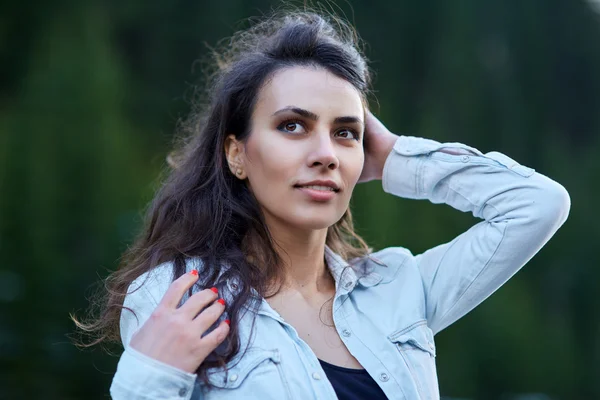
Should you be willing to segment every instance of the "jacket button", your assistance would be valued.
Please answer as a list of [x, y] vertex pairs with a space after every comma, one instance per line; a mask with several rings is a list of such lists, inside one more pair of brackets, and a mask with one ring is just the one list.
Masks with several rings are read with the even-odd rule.
[[187, 389], [185, 388], [180, 388], [178, 392], [178, 394], [180, 397], [184, 397], [187, 393]]
[[464, 155], [463, 157], [462, 155], [461, 161], [465, 163], [469, 161], [470, 159], [470, 157], [466, 155]]
[[347, 337], [351, 336], [351, 332], [347, 329], [345, 329], [342, 331], [342, 335], [346, 337]]
[[384, 382], [385, 382], [389, 380], [389, 376], [385, 373], [381, 373], [380, 376], [380, 380]]
[[231, 375], [229, 379], [231, 382], [235, 382], [238, 378], [238, 375], [236, 374], [232, 374], [234, 375]]
[[321, 378], [320, 374], [318, 372], [314, 372], [312, 375], [313, 379], [318, 380], [322, 379]]
[[349, 281], [345, 283], [344, 286], [346, 289], [350, 288], [353, 284], [353, 282], [351, 281]]

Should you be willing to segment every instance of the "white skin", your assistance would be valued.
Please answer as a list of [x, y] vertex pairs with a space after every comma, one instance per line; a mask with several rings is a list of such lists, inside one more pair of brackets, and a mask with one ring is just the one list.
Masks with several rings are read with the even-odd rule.
[[[353, 189], [358, 182], [381, 179], [384, 163], [398, 137], [388, 131], [364, 106], [359, 93], [350, 83], [320, 68], [304, 67], [290, 67], [276, 72], [260, 91], [252, 116], [251, 133], [245, 142], [237, 141], [233, 135], [228, 136], [224, 149], [232, 172], [239, 178], [245, 180], [260, 204], [268, 227], [284, 260], [285, 282], [282, 292], [285, 300], [297, 295], [304, 299], [322, 299], [334, 290], [333, 282], [324, 261], [324, 251], [327, 229], [338, 221], [347, 209]], [[174, 281], [153, 313], [132, 338], [130, 346], [152, 358], [188, 372], [194, 372], [202, 362], [224, 339], [229, 331], [229, 325], [224, 322], [204, 338], [200, 336], [223, 314], [224, 306], [216, 301], [219, 295], [208, 289], [194, 294], [180, 308], [176, 307], [184, 294], [198, 279], [194, 273], [188, 273]], [[314, 180], [331, 180], [340, 187], [329, 201], [318, 201], [293, 185]], [[290, 110], [280, 111], [289, 107], [306, 110], [316, 116], [316, 120]], [[334, 122], [338, 117], [352, 117], [342, 122]], [[365, 150], [362, 142], [366, 133], [368, 146]], [[199, 314], [202, 309], [210, 304], [208, 308]]]

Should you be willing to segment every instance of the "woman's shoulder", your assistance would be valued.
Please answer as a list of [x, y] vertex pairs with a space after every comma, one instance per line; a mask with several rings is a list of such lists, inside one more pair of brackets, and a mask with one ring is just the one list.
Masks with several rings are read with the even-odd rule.
[[373, 253], [371, 253], [370, 257], [377, 260], [385, 263], [386, 261], [390, 263], [402, 263], [409, 259], [414, 257], [412, 252], [408, 249], [404, 247], [397, 246], [393, 247], [389, 247], [385, 248]]
[[[142, 292], [137, 297], [145, 297], [152, 302], [154, 306], [160, 301], [170, 285], [176, 277], [174, 276], [175, 270], [173, 261], [167, 261], [152, 268], [133, 280], [128, 289], [127, 293], [127, 297], [135, 296], [135, 293]], [[186, 268], [185, 272], [189, 272], [193, 269], [200, 269], [202, 262], [199, 258], [194, 257], [186, 259], [185, 263]]]
[[394, 279], [401, 271], [416, 270], [413, 253], [406, 247], [388, 247], [372, 253], [350, 262], [357, 267], [362, 267], [368, 273], [374, 273], [381, 277], [384, 282]]

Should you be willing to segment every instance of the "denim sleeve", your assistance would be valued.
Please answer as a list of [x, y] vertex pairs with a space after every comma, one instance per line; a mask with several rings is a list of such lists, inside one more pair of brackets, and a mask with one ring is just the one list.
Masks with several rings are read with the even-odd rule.
[[458, 143], [441, 143], [428, 139], [406, 136], [400, 136], [386, 162], [383, 173], [383, 187], [386, 192], [409, 199], [426, 199], [436, 204], [445, 203], [460, 211], [469, 212], [483, 220], [448, 243], [439, 245], [415, 257], [422, 279], [426, 300], [426, 315], [430, 328], [437, 333], [459, 319], [487, 298], [511, 277], [542, 248], [566, 220], [570, 209], [570, 196], [562, 185], [498, 152], [482, 153], [477, 149]]
[[116, 373], [110, 388], [110, 393], [113, 400], [156, 400], [160, 399], [179, 400], [189, 400], [193, 392], [196, 375], [188, 373], [153, 359], [141, 353], [130, 347], [126, 348], [119, 361]]
[[[154, 310], [157, 304], [156, 300], [148, 289], [146, 285], [157, 286], [152, 279], [145, 280], [143, 276], [131, 284], [123, 305], [133, 311], [135, 315], [130, 311], [124, 308], [121, 315], [120, 328], [122, 340], [125, 350], [121, 356], [110, 389], [112, 400], [150, 400], [159, 399], [188, 400], [192, 395], [197, 374], [192, 374], [158, 361], [139, 352], [129, 346], [129, 342], [134, 334], [144, 323]], [[158, 289], [163, 292], [167, 287]], [[140, 282], [144, 283], [140, 288]]]

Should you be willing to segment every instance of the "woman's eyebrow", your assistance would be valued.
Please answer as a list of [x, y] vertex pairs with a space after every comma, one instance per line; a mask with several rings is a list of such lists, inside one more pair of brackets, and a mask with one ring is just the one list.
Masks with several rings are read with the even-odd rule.
[[[272, 114], [272, 116], [275, 116], [285, 112], [292, 112], [299, 115], [311, 120], [316, 121], [319, 119], [318, 115], [308, 110], [293, 106], [288, 106], [279, 110]], [[351, 116], [343, 116], [335, 118], [333, 122], [336, 124], [341, 123], [356, 123], [364, 125], [363, 121], [359, 117]]]
[[311, 120], [316, 121], [318, 120], [318, 115], [312, 112], [298, 107], [292, 106], [287, 106], [275, 112], [272, 116], [275, 116], [280, 114], [286, 112], [290, 111]]
[[352, 116], [345, 116], [341, 117], [338, 117], [334, 119], [334, 123], [337, 124], [347, 124], [356, 123], [362, 125], [364, 125], [363, 121], [360, 118]]

